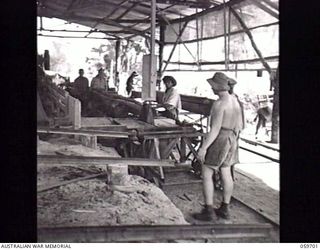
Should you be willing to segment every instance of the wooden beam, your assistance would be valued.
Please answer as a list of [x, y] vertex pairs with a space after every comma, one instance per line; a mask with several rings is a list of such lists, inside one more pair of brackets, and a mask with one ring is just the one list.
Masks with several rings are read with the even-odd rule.
[[262, 0], [262, 2], [266, 3], [268, 5], [273, 8], [277, 11], [279, 11], [279, 9], [277, 5], [269, 0]]
[[[234, 64], [249, 63], [253, 63], [261, 61], [261, 59], [260, 58], [256, 58], [254, 59], [243, 60], [233, 61], [229, 61], [229, 64]], [[224, 65], [225, 61], [218, 61], [216, 62], [199, 62], [200, 65]], [[194, 66], [198, 65], [194, 62], [168, 62], [171, 64], [175, 64], [186, 65]], [[267, 61], [278, 60], [279, 58], [279, 56], [272, 56], [270, 57], [265, 57], [264, 59]], [[163, 61], [166, 62], [168, 61]]]
[[116, 20], [120, 21], [121, 19], [122, 18], [128, 13], [134, 9], [138, 4], [139, 6], [139, 2], [136, 2], [131, 5], [133, 6], [128, 7], [123, 13], [116, 18]]
[[[143, 31], [141, 31], [127, 27], [127, 26], [122, 25], [115, 21], [110, 19], [103, 19], [90, 17], [86, 17], [74, 15], [70, 15], [69, 20], [77, 22], [85, 21], [97, 22], [103, 24], [117, 27], [127, 31], [129, 31], [134, 34], [139, 35], [148, 39], [150, 39], [150, 37], [146, 35], [145, 34]], [[63, 16], [57, 16], [57, 18], [65, 19], [67, 17]]]
[[279, 14], [272, 10], [267, 6], [261, 3], [261, 0], [250, 0], [251, 2], [259, 8], [261, 9], [272, 16], [278, 19], [279, 19]]
[[62, 186], [77, 182], [86, 180], [93, 179], [97, 177], [99, 177], [107, 175], [107, 173], [97, 173], [99, 174], [95, 174], [87, 176], [74, 179], [50, 185], [47, 186], [43, 188], [39, 188], [37, 189], [37, 193], [39, 193], [54, 189], [59, 187]]
[[78, 135], [95, 136], [107, 138], [128, 138], [129, 134], [128, 132], [107, 131], [100, 130], [96, 130], [72, 129], [52, 128], [38, 128], [37, 131], [37, 133], [48, 134], [59, 134], [74, 135]]
[[167, 63], [166, 64], [164, 68], [165, 69], [160, 70], [163, 72], [165, 71], [172, 57], [174, 52], [177, 45], [177, 43], [180, 39], [188, 23], [189, 22], [185, 22], [181, 30], [180, 31], [179, 35], [177, 36], [176, 43], [175, 43], [173, 48], [172, 49], [170, 54], [167, 60], [168, 61], [163, 61]]
[[[229, 68], [228, 70], [224, 69], [217, 69], [211, 68], [213, 69], [199, 69], [174, 69], [166, 70], [166, 72], [206, 72], [219, 71], [234, 72], [240, 71], [247, 72], [261, 70], [267, 70], [263, 68], [247, 69], [231, 69]], [[275, 70], [273, 67], [272, 70]]]
[[[186, 43], [191, 43], [195, 42], [200, 41], [210, 40], [222, 37], [225, 35], [223, 34], [220, 35], [208, 37], [205, 37], [201, 39], [195, 39], [184, 41], [183, 42]], [[257, 26], [250, 28], [247, 29], [250, 30], [250, 31], [256, 29], [264, 27], [267, 27], [275, 25], [279, 25], [279, 22], [274, 22], [272, 23], [266, 24]], [[242, 28], [241, 30], [235, 31], [229, 33], [230, 36], [233, 35], [245, 32]], [[168, 45], [175, 44], [175, 42], [165, 42], [165, 45]], [[178, 40], [178, 44], [182, 42], [180, 42]]]
[[262, 55], [262, 54], [255, 43], [252, 35], [250, 31], [245, 24], [241, 18], [235, 10], [231, 7], [230, 6], [230, 10], [232, 13], [236, 18], [244, 30], [245, 32], [248, 36], [251, 42], [252, 46], [259, 57], [261, 62], [266, 69], [269, 73], [270, 75], [271, 73], [271, 68], [266, 61]]
[[203, 136], [203, 134], [199, 132], [195, 132], [195, 133], [188, 134], [184, 133], [170, 134], [162, 134], [148, 135], [144, 136], [144, 139], [155, 139], [153, 138], [162, 139], [169, 139], [186, 137], [194, 137]]
[[54, 29], [45, 29], [41, 28], [43, 29], [36, 29], [39, 31], [54, 32], [63, 32], [78, 33], [85, 33], [89, 32], [94, 33], [103, 33], [102, 31], [96, 30], [89, 30], [91, 31], [85, 30], [68, 30], [64, 29], [60, 30]]
[[38, 36], [47, 37], [63, 38], [80, 38], [84, 39], [82, 38], [91, 39], [102, 39], [107, 40], [105, 39], [112, 40], [118, 40], [115, 38], [107, 38], [109, 37], [102, 38], [92, 37], [88, 37], [72, 36], [63, 36], [53, 35], [49, 35], [37, 34]]
[[[166, 13], [174, 14], [178, 16], [186, 16], [185, 14], [181, 14], [175, 11], [169, 10], [171, 8], [177, 5], [173, 4], [164, 8], [158, 8], [158, 9], [157, 13], [168, 12]], [[151, 6], [147, 4], [143, 3], [140, 3], [140, 6], [147, 8], [150, 8]], [[158, 4], [158, 1], [157, 2]]]
[[38, 233], [38, 242], [73, 242], [71, 243], [80, 242], [95, 243], [100, 242], [131, 242], [148, 241], [159, 242], [160, 240], [207, 239], [220, 239], [269, 237], [272, 226], [269, 224], [258, 223], [260, 224], [208, 224], [186, 225], [134, 225], [112, 226], [88, 226], [66, 227], [39, 227], [37, 231]]
[[165, 20], [165, 21], [176, 35], [181, 40], [183, 45], [188, 52], [194, 60], [195, 61], [197, 62], [197, 60], [189, 49], [186, 45], [181, 39], [181, 36], [183, 32], [182, 32], [180, 36], [178, 33], [174, 30], [176, 29], [173, 29], [171, 24], [167, 18], [165, 17], [162, 18]]
[[139, 158], [127, 158], [105, 157], [79, 156], [45, 155], [38, 155], [37, 160], [38, 164], [49, 165], [75, 166], [84, 165], [107, 165], [116, 163], [119, 164], [123, 164], [131, 166], [140, 166], [157, 167], [161, 166], [170, 167], [174, 167], [175, 162], [168, 160], [151, 159]]
[[176, 6], [186, 6], [190, 8], [208, 8], [211, 4], [210, 2], [198, 1], [179, 0], [157, 0], [157, 3], [162, 4], [174, 4]]
[[106, 16], [103, 18], [110, 18], [115, 12], [121, 8], [122, 8], [122, 6], [128, 2], [130, 1], [128, 0], [124, 0], [119, 4], [117, 5], [119, 6], [117, 6]]
[[[171, 24], [182, 22], [190, 21], [194, 20], [199, 17], [213, 12], [222, 10], [224, 8], [222, 4], [215, 6], [211, 8], [205, 10], [201, 12], [191, 15], [187, 16], [183, 18], [179, 18], [171, 20], [170, 21]], [[232, 6], [236, 4], [238, 4], [246, 0], [231, 0], [226, 3], [226, 7]]]

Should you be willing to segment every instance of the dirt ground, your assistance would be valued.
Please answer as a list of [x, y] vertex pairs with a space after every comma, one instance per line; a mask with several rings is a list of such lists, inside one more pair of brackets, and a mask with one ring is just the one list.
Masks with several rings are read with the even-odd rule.
[[[236, 171], [235, 178], [234, 196], [257, 210], [269, 218], [279, 223], [279, 192], [272, 189], [258, 179], [245, 173]], [[188, 172], [165, 172], [167, 186], [166, 184], [163, 189], [165, 193], [182, 212], [186, 220], [187, 221], [192, 224], [205, 224], [192, 218], [192, 214], [198, 212], [203, 208], [204, 202], [202, 191], [202, 186], [201, 182], [187, 185], [170, 185], [170, 183], [179, 181], [180, 182], [194, 180], [198, 179]], [[222, 219], [216, 218], [216, 224], [252, 224], [267, 223], [267, 221], [257, 214], [253, 213], [251, 209], [246, 207], [235, 199], [232, 199], [230, 206], [231, 219], [227, 221]], [[270, 238], [262, 239], [234, 239], [229, 242], [279, 242], [279, 228], [274, 228], [271, 233]], [[215, 191], [215, 206], [218, 207], [221, 202], [221, 191]]]
[[[114, 225], [146, 224], [150, 225], [163, 224], [197, 224], [202, 223], [191, 218], [192, 213], [200, 211], [204, 203], [202, 192], [201, 182], [184, 186], [165, 185], [162, 190], [140, 176], [125, 175], [126, 189], [121, 191], [111, 191], [106, 187], [106, 177], [101, 177], [68, 184], [48, 191], [38, 193], [37, 211], [38, 215], [38, 227], [55, 226]], [[259, 179], [242, 171], [238, 171], [235, 176], [236, 178], [234, 195], [241, 200], [253, 207], [273, 220], [279, 221], [279, 192], [269, 187]], [[98, 173], [105, 171], [105, 166], [84, 166], [80, 167], [45, 165], [38, 164], [38, 190], [57, 183]], [[110, 156], [114, 157], [118, 154], [113, 148], [99, 147], [99, 149], [92, 149], [85, 147], [73, 139], [57, 137], [46, 141], [38, 140], [38, 154], [61, 154], [101, 156]], [[233, 199], [230, 205], [231, 221], [217, 219], [216, 223], [251, 224], [266, 223], [265, 220]], [[175, 172], [169, 173], [165, 172], [166, 183], [190, 180], [190, 174], [186, 172]], [[228, 242], [279, 242], [279, 233], [278, 229], [272, 231], [270, 239], [248, 239], [232, 240]], [[221, 200], [221, 195], [217, 192], [216, 201], [217, 207]]]

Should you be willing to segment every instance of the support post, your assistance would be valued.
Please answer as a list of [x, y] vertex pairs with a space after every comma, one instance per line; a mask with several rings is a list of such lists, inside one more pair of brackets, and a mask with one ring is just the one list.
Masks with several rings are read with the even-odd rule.
[[118, 63], [119, 58], [120, 44], [120, 40], [117, 40], [115, 46], [115, 76], [114, 81], [117, 93], [119, 90], [119, 80]]
[[44, 53], [44, 69], [46, 70], [50, 70], [50, 59], [49, 50], [45, 50]]
[[[158, 78], [161, 79], [162, 75], [163, 56], [163, 52], [165, 41], [165, 32], [166, 26], [163, 24], [161, 24], [160, 27], [160, 36], [159, 53], [159, 59], [158, 74]], [[159, 82], [158, 89], [160, 92], [160, 84]]]
[[276, 72], [275, 79], [273, 79], [274, 91], [273, 101], [272, 120], [272, 126], [271, 139], [271, 143], [278, 143], [279, 141], [279, 67], [278, 67]]
[[180, 150], [180, 162], [182, 163], [186, 161], [187, 160], [186, 157], [186, 142], [182, 139], [184, 138], [181, 138], [180, 147], [181, 145]]
[[143, 80], [142, 95], [142, 99], [145, 101], [151, 101], [156, 100], [156, 86], [157, 72], [156, 67], [155, 44], [155, 39], [156, 7], [156, 0], [152, 0], [151, 3], [151, 32], [150, 51], [150, 55], [145, 55], [143, 58]]
[[269, 73], [270, 75], [271, 73], [271, 68], [262, 55], [262, 54], [258, 48], [255, 42], [254, 41], [253, 37], [250, 31], [241, 18], [235, 10], [231, 7], [230, 6], [230, 10], [232, 13], [236, 18], [244, 30], [244, 31], [248, 36], [251, 42], [252, 46], [257, 54], [259, 58], [263, 65]]
[[224, 29], [224, 44], [225, 60], [225, 69], [228, 70], [228, 65], [227, 52], [228, 54], [227, 47], [227, 24], [226, 9], [225, 0], [223, 0], [223, 13], [224, 23], [223, 21]]

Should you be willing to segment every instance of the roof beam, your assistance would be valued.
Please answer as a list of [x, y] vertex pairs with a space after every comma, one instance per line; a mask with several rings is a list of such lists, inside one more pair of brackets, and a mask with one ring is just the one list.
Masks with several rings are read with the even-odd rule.
[[[230, 64], [236, 64], [249, 63], [253, 63], [261, 61], [261, 59], [259, 58], [253, 58], [255, 59], [240, 60], [234, 61], [230, 60], [229, 63]], [[224, 65], [225, 63], [225, 61], [218, 61], [214, 62], [200, 62], [198, 63], [202, 66], [207, 65]], [[171, 64], [176, 64], [192, 66], [197, 66], [197, 63], [195, 62], [173, 62], [163, 61]], [[267, 61], [271, 61], [278, 60], [279, 58], [279, 56], [272, 56], [268, 57], [263, 58]]]
[[208, 8], [212, 3], [209, 1], [197, 1], [179, 0], [157, 0], [157, 3], [160, 4], [173, 4], [179, 6], [186, 6], [190, 8]]
[[252, 46], [260, 59], [260, 60], [262, 64], [271, 75], [271, 68], [264, 58], [261, 52], [258, 48], [255, 42], [254, 41], [253, 37], [250, 31], [237, 12], [231, 7], [229, 8], [232, 13], [236, 18], [244, 30], [245, 32], [248, 36], [251, 42]]
[[250, 0], [252, 3], [267, 13], [276, 18], [279, 19], [279, 14], [272, 10], [267, 6], [263, 4], [262, 4], [260, 0]]
[[[210, 40], [222, 37], [224, 36], [224, 34], [220, 34], [222, 35], [218, 35], [209, 37], [204, 37], [200, 39], [195, 39], [184, 41], [184, 43], [191, 43], [201, 41]], [[257, 26], [253, 27], [247, 29], [249, 30], [252, 30], [260, 28], [267, 27], [275, 25], [279, 25], [279, 22], [275, 22], [271, 23]], [[244, 29], [240, 29], [229, 33], [230, 37], [232, 35], [234, 35], [245, 32], [244, 31]], [[165, 45], [171, 45], [175, 44], [175, 42], [165, 42]], [[182, 42], [177, 42], [180, 43]]]
[[[130, 32], [131, 33], [137, 35], [139, 35], [148, 39], [150, 39], [150, 36], [146, 35], [144, 31], [137, 30], [120, 24], [118, 22], [108, 19], [104, 19], [88, 17], [79, 16], [75, 15], [71, 15], [69, 18], [72, 20], [79, 21], [86, 21], [97, 22], [103, 24], [117, 27]], [[63, 17], [59, 17], [63, 19], [65, 18]], [[159, 43], [159, 42], [157, 39], [156, 41]]]
[[[146, 12], [140, 10], [131, 10], [132, 12], [136, 12], [136, 13], [148, 16], [149, 14], [150, 13]], [[118, 7], [118, 5], [113, 2], [106, 1], [104, 0], [104, 1], [106, 5], [110, 5]], [[127, 10], [127, 8], [123, 6], [120, 7], [123, 8]]]
[[269, 0], [263, 0], [261, 1], [265, 3], [274, 9], [278, 11], [279, 11], [279, 9], [277, 5]]
[[[213, 7], [189, 16], [187, 16], [183, 18], [179, 18], [171, 20], [170, 21], [171, 24], [188, 21], [194, 20], [197, 18], [212, 12], [218, 11], [223, 9], [224, 7], [225, 6], [222, 4], [218, 5]], [[225, 5], [227, 7], [234, 6], [232, 5], [238, 4], [246, 0], [229, 0]]]
[[[158, 7], [156, 8], [160, 9], [156, 12], [158, 13], [165, 12], [172, 14], [174, 14], [180, 16], [185, 16], [187, 15], [181, 14], [175, 11], [169, 10], [168, 9], [173, 7], [177, 5], [173, 4], [171, 5], [166, 7], [162, 9]], [[151, 8], [150, 5], [144, 3], [140, 3], [140, 6], [147, 8], [151, 9], [149, 8]]]
[[69, 36], [62, 36], [52, 35], [48, 35], [38, 34], [38, 36], [48, 37], [63, 38], [80, 38], [84, 39], [82, 38], [93, 39], [102, 39], [113, 40], [117, 40], [117, 38], [111, 38], [105, 37], [105, 38], [89, 37], [85, 37]]
[[125, 0], [123, 1], [116, 7], [111, 11], [112, 12], [108, 14], [105, 18], [108, 18], [112, 16], [115, 12], [121, 8], [122, 8], [122, 6], [128, 2], [129, 2], [129, 0]]
[[133, 10], [138, 4], [139, 6], [139, 2], [136, 2], [134, 3], [129, 7], [120, 15], [115, 19], [119, 21], [122, 19], [120, 18], [122, 18], [129, 12]]

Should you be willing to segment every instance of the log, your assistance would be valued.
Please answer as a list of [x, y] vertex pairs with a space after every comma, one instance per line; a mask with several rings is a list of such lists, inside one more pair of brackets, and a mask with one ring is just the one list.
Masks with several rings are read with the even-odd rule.
[[[180, 95], [181, 99], [182, 107], [182, 109], [195, 113], [200, 114], [207, 116], [210, 114], [210, 110], [214, 100], [208, 98], [202, 97], [193, 96], [185, 95]], [[158, 91], [157, 90], [157, 95], [156, 99], [158, 103], [162, 104], [162, 103], [164, 92]], [[141, 92], [135, 91], [132, 92], [132, 97], [136, 98], [140, 98], [141, 96]]]
[[174, 167], [174, 162], [169, 160], [148, 159], [140, 158], [127, 158], [107, 157], [103, 157], [81, 156], [68, 156], [46, 155], [37, 155], [38, 164], [51, 165], [70, 165], [74, 166], [85, 165], [105, 165], [117, 163], [126, 164], [130, 166], [141, 166], [156, 167], [163, 166]]

